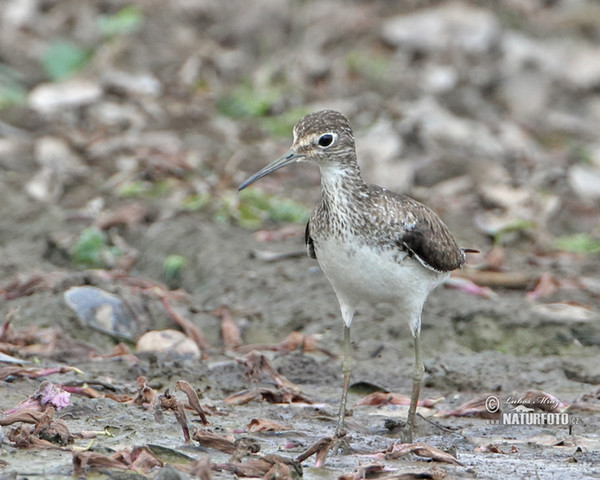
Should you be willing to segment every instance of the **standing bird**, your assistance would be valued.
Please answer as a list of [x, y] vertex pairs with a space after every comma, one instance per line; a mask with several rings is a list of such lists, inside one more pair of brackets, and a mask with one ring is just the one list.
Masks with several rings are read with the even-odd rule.
[[437, 214], [424, 205], [413, 199], [364, 182], [357, 161], [354, 137], [350, 123], [341, 113], [331, 110], [324, 110], [306, 115], [294, 126], [292, 147], [287, 153], [249, 178], [238, 187], [242, 190], [257, 180], [287, 165], [298, 162], [311, 161], [319, 165], [321, 176], [321, 202], [312, 213], [306, 228], [305, 239], [308, 255], [318, 260], [338, 299], [344, 324], [343, 387], [335, 436], [343, 436], [347, 396], [353, 362], [352, 358], [350, 328], [357, 308], [361, 302], [387, 303], [397, 308], [409, 323], [414, 341], [415, 365], [412, 373], [413, 385], [407, 422], [402, 432], [402, 442], [412, 442], [416, 411], [424, 369], [421, 353], [421, 313], [428, 295], [449, 276], [449, 272], [462, 266], [466, 256]]

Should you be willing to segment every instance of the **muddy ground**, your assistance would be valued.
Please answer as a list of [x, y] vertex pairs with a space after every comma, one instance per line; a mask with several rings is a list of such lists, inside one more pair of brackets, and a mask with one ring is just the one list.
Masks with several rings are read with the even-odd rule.
[[[11, 434], [21, 423], [3, 426], [0, 478], [59, 478], [83, 475], [188, 479], [190, 462], [209, 459], [213, 478], [234, 478], [225, 466], [274, 453], [292, 460], [334, 429], [341, 386], [341, 325], [336, 298], [315, 261], [304, 255], [304, 219], [319, 197], [318, 168], [296, 165], [265, 179], [249, 195], [238, 197], [235, 185], [289, 148], [293, 123], [309, 111], [327, 107], [342, 110], [353, 123], [363, 174], [368, 180], [414, 196], [438, 211], [463, 246], [479, 249], [463, 270], [431, 295], [422, 316], [426, 373], [421, 398], [433, 400], [418, 421], [416, 440], [451, 454], [460, 462], [454, 464], [412, 454], [393, 459], [380, 454], [398, 440], [406, 405], [356, 406], [372, 390], [410, 394], [413, 353], [409, 329], [390, 307], [364, 305], [351, 328], [356, 362], [349, 401], [347, 450], [330, 451], [324, 467], [315, 468], [313, 456], [296, 468], [308, 479], [336, 478], [375, 463], [385, 470], [368, 478], [600, 478], [600, 362], [600, 214], [600, 9], [592, 1], [412, 2], [218, 2], [194, 0], [155, 2], [12, 0], [0, 5], [0, 316], [5, 322], [0, 350], [32, 368], [71, 366], [80, 369], [32, 379], [22, 373], [6, 374], [0, 384], [0, 410], [6, 412], [34, 393], [43, 380], [70, 387], [93, 386], [98, 398], [72, 393], [70, 405], [56, 412], [72, 433], [107, 430], [111, 433], [53, 448], [19, 444]], [[172, 411], [157, 422], [153, 407], [134, 403], [141, 375], [158, 395], [167, 389], [183, 402], [187, 397], [174, 387], [179, 379], [191, 383], [209, 414], [207, 427], [188, 409], [189, 426], [237, 440], [251, 436], [260, 446], [260, 452], [234, 459], [210, 445], [186, 443]], [[125, 335], [98, 332], [66, 304], [65, 291], [87, 285], [112, 293], [127, 304]], [[563, 425], [499, 425], [486, 418], [482, 404], [490, 394], [500, 399], [503, 411], [534, 406], [530, 398], [557, 399], [569, 422]], [[139, 353], [135, 343], [145, 331], [183, 328], [174, 321], [183, 316], [204, 334], [201, 359], [176, 348]], [[111, 456], [122, 449], [151, 445], [156, 467], [74, 467], [75, 449]], [[265, 387], [272, 391], [302, 393], [299, 401], [274, 403], [264, 400], [235, 405], [225, 401], [231, 394]], [[293, 386], [282, 387], [271, 373], [247, 374], [248, 345], [255, 345]], [[252, 419], [269, 419], [290, 428], [273, 432], [250, 432]], [[287, 350], [269, 348], [298, 331], [306, 342]], [[470, 415], [445, 414], [479, 398]]]

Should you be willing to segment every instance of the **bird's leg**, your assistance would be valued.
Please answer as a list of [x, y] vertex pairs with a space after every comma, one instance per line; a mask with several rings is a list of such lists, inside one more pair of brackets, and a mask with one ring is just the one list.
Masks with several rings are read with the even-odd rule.
[[352, 350], [350, 331], [350, 327], [344, 324], [344, 354], [342, 366], [343, 380], [343, 387], [338, 416], [338, 422], [335, 431], [335, 437], [339, 437], [344, 435], [344, 420], [346, 408], [347, 397], [351, 373], [353, 365]]
[[424, 374], [424, 367], [421, 356], [420, 328], [413, 332], [415, 355], [415, 362], [414, 369], [412, 373], [412, 378], [413, 382], [410, 405], [407, 418], [407, 422], [401, 434], [401, 441], [404, 443], [412, 443], [417, 406], [420, 393], [421, 384]]

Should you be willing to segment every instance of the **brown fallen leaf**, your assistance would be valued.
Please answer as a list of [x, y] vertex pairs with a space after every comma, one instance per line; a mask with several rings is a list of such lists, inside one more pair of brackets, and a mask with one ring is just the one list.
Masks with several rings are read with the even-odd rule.
[[496, 298], [499, 295], [489, 287], [485, 286], [481, 286], [477, 284], [471, 280], [467, 278], [461, 277], [451, 277], [444, 285], [448, 288], [452, 288], [473, 295], [482, 297], [488, 299]]
[[148, 217], [149, 211], [147, 206], [141, 203], [133, 202], [121, 206], [113, 211], [103, 212], [95, 224], [102, 230], [107, 230], [113, 227], [122, 225], [128, 229], [143, 222]]
[[309, 448], [295, 458], [297, 462], [301, 463], [312, 456], [316, 454], [315, 467], [319, 468], [325, 465], [326, 458], [329, 451], [333, 445], [335, 440], [331, 437], [323, 437], [308, 447]]
[[240, 330], [238, 326], [233, 319], [230, 311], [226, 306], [222, 306], [210, 312], [213, 315], [221, 319], [221, 333], [223, 342], [224, 350], [228, 351], [236, 349], [241, 346], [243, 342]]
[[564, 403], [554, 396], [546, 392], [540, 391], [529, 391], [521, 396], [514, 395], [509, 398], [509, 403], [513, 406], [523, 405], [525, 407], [538, 409], [547, 412], [563, 412], [569, 405]]
[[78, 477], [83, 475], [90, 470], [104, 470], [111, 469], [126, 470], [130, 467], [121, 461], [97, 452], [89, 451], [73, 451], [73, 466], [74, 468], [73, 475]]
[[535, 286], [532, 290], [527, 293], [527, 299], [533, 301], [539, 300], [539, 299], [550, 296], [554, 294], [559, 290], [560, 286], [560, 281], [557, 277], [552, 274], [548, 272], [543, 272], [540, 276]]
[[[374, 392], [366, 396], [357, 402], [355, 406], [367, 405], [370, 406], [395, 405], [410, 405], [410, 397], [407, 395], [391, 392], [379, 392]], [[427, 408], [432, 408], [443, 399], [440, 399], [431, 399], [419, 400], [418, 405]]]
[[435, 461], [449, 463], [463, 466], [454, 456], [435, 447], [426, 444], [416, 443], [405, 444], [407, 443], [394, 442], [385, 452], [385, 459], [396, 459], [409, 454], [413, 453], [421, 457], [430, 458]]
[[225, 403], [232, 405], [243, 405], [255, 400], [260, 401], [266, 401], [270, 403], [282, 403], [286, 404], [293, 403], [302, 403], [313, 404], [310, 399], [300, 392], [292, 391], [285, 389], [258, 388], [253, 390], [245, 390], [231, 395], [224, 399]]
[[214, 465], [215, 470], [220, 471], [227, 471], [239, 477], [246, 477], [263, 478], [272, 467], [271, 463], [261, 458], [257, 458], [244, 461], [245, 462], [237, 462], [223, 463]]
[[164, 393], [158, 397], [158, 402], [155, 407], [155, 411], [163, 410], [169, 410], [173, 412], [178, 423], [182, 429], [185, 443], [191, 443], [191, 439], [184, 406], [174, 396], [170, 394], [169, 389], [166, 389]]
[[130, 402], [131, 404], [136, 405], [142, 405], [148, 408], [153, 408], [158, 402], [158, 395], [147, 383], [146, 377], [142, 376], [137, 378], [138, 390], [136, 395]]
[[193, 409], [198, 413], [201, 418], [202, 423], [205, 425], [210, 425], [210, 422], [207, 420], [206, 415], [200, 403], [197, 393], [187, 381], [182, 380], [178, 380], [174, 389], [182, 391], [186, 394], [189, 403], [192, 409]]
[[11, 425], [15, 423], [24, 423], [37, 424], [44, 415], [39, 409], [32, 407], [23, 409], [10, 414], [0, 419], [0, 426], [6, 426]]
[[[297, 461], [292, 459], [273, 454], [258, 457], [254, 456], [244, 461], [234, 461], [227, 463], [214, 465], [216, 471], [229, 471], [240, 477], [256, 477], [273, 480], [277, 479], [284, 480], [290, 480], [293, 478], [298, 478], [302, 476], [302, 467]], [[292, 478], [292, 471], [294, 475]]]
[[210, 344], [204, 335], [197, 326], [188, 319], [176, 311], [168, 300], [166, 295], [161, 294], [159, 297], [165, 309], [171, 316], [175, 323], [181, 327], [188, 337], [189, 336], [194, 341], [203, 352], [205, 352], [211, 348]]
[[251, 351], [245, 355], [242, 360], [237, 360], [244, 365], [246, 369], [246, 377], [251, 381], [258, 381], [264, 375], [266, 375], [274, 380], [279, 387], [294, 390], [300, 390], [297, 386], [288, 380], [282, 375], [279, 374], [266, 355], [257, 351]]
[[487, 395], [483, 396], [477, 397], [461, 405], [453, 410], [438, 412], [437, 416], [442, 418], [451, 417], [475, 417], [487, 419], [497, 419], [501, 416], [502, 406], [499, 404], [490, 405], [490, 398], [495, 398], [499, 402], [501, 401], [494, 395]]
[[284, 425], [268, 419], [262, 418], [253, 418], [249, 423], [247, 427], [249, 432], [255, 433], [260, 432], [265, 432], [282, 431], [289, 430], [292, 428], [290, 426]]
[[134, 447], [127, 447], [120, 450], [111, 456], [114, 459], [126, 465], [133, 470], [140, 470], [147, 474], [151, 472], [154, 467], [163, 467], [163, 462], [156, 457], [147, 446], [136, 446]]
[[514, 445], [511, 446], [511, 450], [510, 452], [506, 452], [500, 449], [500, 447], [494, 444], [490, 444], [483, 446], [479, 446], [474, 449], [475, 452], [480, 453], [492, 453], [499, 454], [518, 453], [518, 448]]
[[337, 358], [337, 355], [326, 349], [319, 346], [315, 335], [306, 335], [297, 331], [293, 331], [281, 341], [273, 344], [264, 344], [242, 345], [235, 350], [242, 353], [247, 353], [253, 350], [262, 351], [291, 352], [299, 350], [306, 352], [314, 352], [318, 351], [332, 358]]
[[381, 477], [380, 475], [384, 470], [386, 465], [378, 464], [371, 464], [367, 465], [359, 465], [355, 472], [350, 474], [343, 474], [338, 477], [338, 480], [360, 480], [370, 478], [390, 478], [388, 477]]
[[198, 442], [202, 446], [206, 448], [212, 448], [228, 454], [233, 454], [236, 449], [236, 444], [232, 437], [225, 437], [201, 428], [196, 428], [192, 434], [192, 439]]
[[59, 447], [47, 440], [39, 438], [34, 432], [34, 426], [22, 425], [13, 428], [9, 431], [7, 436], [8, 440], [14, 443], [15, 447], [25, 449], [50, 449], [65, 450], [65, 447]]
[[40, 291], [50, 288], [46, 279], [46, 275], [35, 273], [27, 277], [20, 277], [10, 282], [6, 285], [0, 288], [0, 295], [4, 296], [5, 300], [13, 300], [24, 296], [28, 296]]
[[200, 480], [211, 480], [212, 478], [211, 467], [212, 469], [211, 460], [209, 456], [205, 456], [188, 465], [185, 469], [193, 478], [197, 478]]
[[71, 372], [82, 373], [79, 369], [75, 367], [68, 366], [49, 368], [23, 367], [10, 366], [0, 368], [0, 380], [5, 380], [10, 377], [22, 377], [32, 379], [34, 379], [55, 374], [67, 373]]
[[75, 436], [71, 434], [67, 425], [66, 422], [60, 419], [56, 419], [45, 425], [40, 423], [35, 427], [34, 434], [38, 435], [40, 439], [46, 440], [54, 444], [65, 446], [74, 442]]

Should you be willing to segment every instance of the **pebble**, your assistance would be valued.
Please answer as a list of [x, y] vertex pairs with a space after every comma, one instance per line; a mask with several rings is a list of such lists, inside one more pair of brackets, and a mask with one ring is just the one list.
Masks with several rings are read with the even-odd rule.
[[195, 359], [201, 358], [201, 352], [197, 344], [183, 333], [176, 330], [168, 329], [160, 331], [155, 330], [147, 332], [138, 339], [136, 346], [136, 353], [147, 352], [157, 353], [172, 352], [181, 355], [190, 356]]
[[40, 168], [34, 176], [25, 186], [25, 190], [33, 199], [43, 202], [56, 201], [62, 195], [65, 185], [77, 177], [85, 174], [89, 170], [71, 149], [65, 140], [58, 137], [46, 136], [36, 140], [34, 147], [34, 158]]
[[383, 23], [381, 32], [384, 40], [393, 46], [428, 52], [442, 52], [451, 49], [462, 50], [469, 53], [481, 53], [489, 51], [498, 40], [500, 32], [500, 26], [495, 16], [487, 10], [477, 8], [460, 3], [452, 2], [436, 8], [427, 9], [408, 14], [395, 17]]
[[100, 99], [103, 93], [101, 86], [98, 83], [87, 80], [79, 79], [71, 79], [58, 83], [43, 83], [35, 87], [28, 96], [27, 103], [34, 110], [42, 114], [52, 114], [66, 108], [74, 108], [91, 104]]
[[110, 70], [102, 74], [102, 83], [107, 87], [115, 89], [130, 95], [139, 96], [150, 96], [155, 97], [161, 94], [162, 88], [160, 81], [154, 76], [148, 73], [132, 73], [120, 70]]
[[137, 337], [137, 325], [133, 314], [128, 306], [117, 296], [93, 286], [79, 286], [68, 289], [64, 294], [65, 302], [77, 315], [84, 325], [111, 336], [128, 341], [134, 341]]
[[573, 166], [569, 169], [568, 176], [569, 184], [578, 196], [584, 199], [593, 201], [600, 200], [600, 169], [591, 165], [578, 164]]

